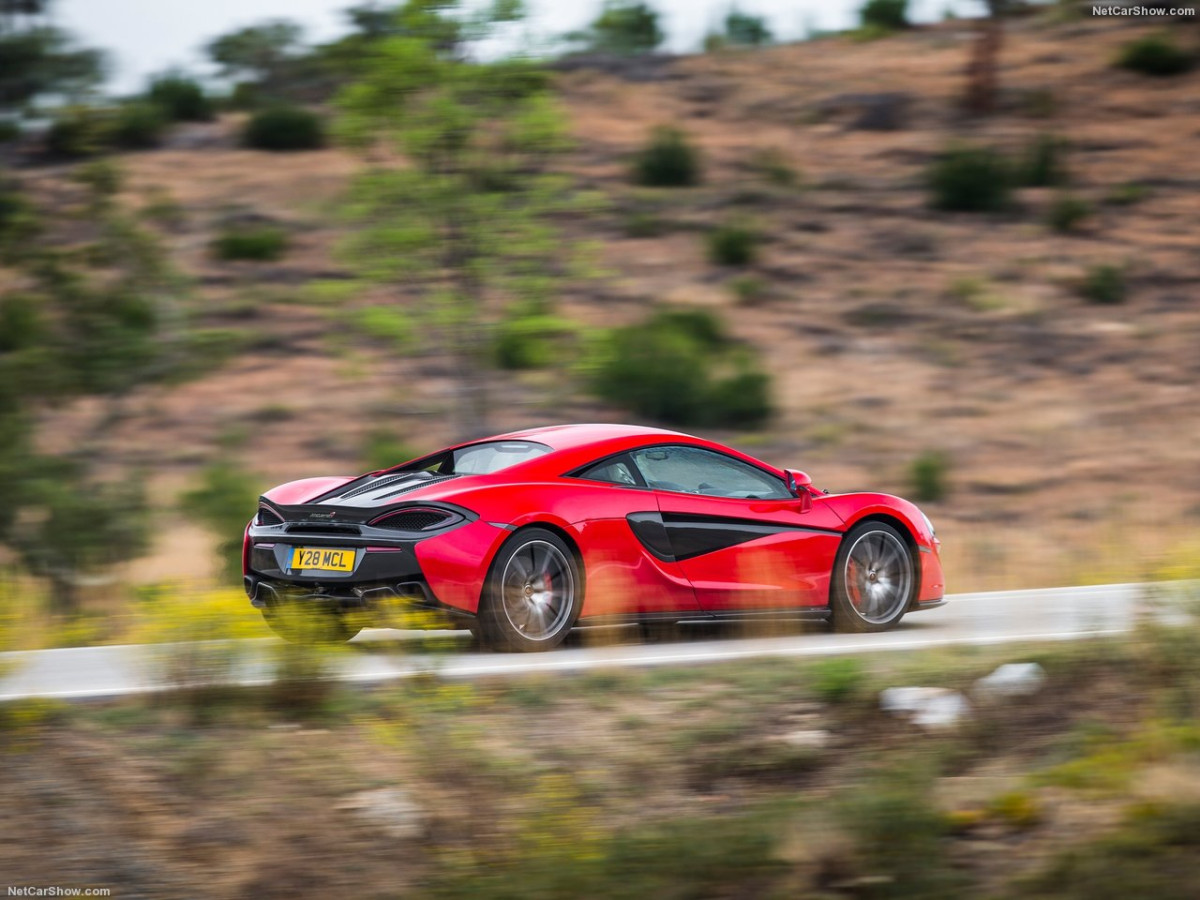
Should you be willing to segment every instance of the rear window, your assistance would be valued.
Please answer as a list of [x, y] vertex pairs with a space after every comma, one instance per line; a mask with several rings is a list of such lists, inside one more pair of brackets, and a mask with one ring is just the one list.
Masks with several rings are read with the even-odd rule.
[[490, 474], [536, 458], [551, 452], [551, 447], [540, 443], [528, 441], [493, 441], [469, 445], [452, 451], [439, 470], [443, 474], [457, 474], [461, 475], [482, 474]]

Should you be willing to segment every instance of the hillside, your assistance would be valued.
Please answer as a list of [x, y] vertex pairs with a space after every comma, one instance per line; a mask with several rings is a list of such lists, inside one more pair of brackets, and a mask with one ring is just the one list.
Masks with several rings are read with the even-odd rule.
[[[560, 312], [591, 330], [636, 321], [658, 302], [713, 308], [774, 374], [775, 418], [761, 433], [715, 435], [777, 464], [803, 468], [833, 491], [869, 487], [909, 493], [911, 461], [928, 451], [946, 455], [950, 492], [926, 506], [944, 542], [951, 591], [1135, 578], [1154, 571], [1200, 524], [1200, 424], [1193, 387], [1200, 370], [1200, 309], [1193, 294], [1200, 281], [1196, 73], [1159, 80], [1110, 67], [1118, 47], [1149, 28], [1104, 20], [1052, 25], [1033, 19], [1011, 24], [1002, 59], [1003, 112], [985, 120], [967, 120], [958, 112], [970, 25], [950, 23], [864, 44], [833, 38], [761, 50], [685, 57], [638, 69], [636, 79], [586, 68], [556, 74], [576, 142], [565, 166], [595, 204], [563, 224], [565, 237], [595, 245], [597, 276], [564, 287]], [[235, 115], [211, 124], [183, 126], [165, 149], [121, 156], [127, 180], [121, 199], [135, 209], [170, 199], [176, 222], [158, 225], [178, 267], [193, 279], [194, 320], [231, 352], [199, 378], [134, 394], [107, 440], [113, 469], [148, 473], [155, 497], [168, 507], [208, 460], [231, 453], [267, 484], [312, 474], [360, 470], [367, 435], [384, 428], [416, 451], [453, 439], [445, 413], [453, 391], [452, 367], [438, 355], [403, 353], [349, 325], [362, 307], [421, 301], [356, 289], [335, 250], [344, 230], [335, 205], [359, 161], [341, 149], [279, 156], [237, 149]], [[950, 144], [959, 140], [1021, 154], [1042, 133], [1069, 141], [1070, 192], [1092, 208], [1078, 230], [1061, 234], [1044, 224], [1058, 188], [1023, 188], [1012, 212], [944, 214], [928, 208], [925, 169]], [[629, 413], [599, 404], [554, 371], [496, 374], [492, 430], [564, 421], [627, 419]], [[651, 191], [628, 184], [628, 158], [660, 122], [678, 125], [703, 149], [706, 179], [696, 188]], [[221, 222], [248, 215], [278, 222], [293, 236], [289, 254], [273, 263], [222, 263], [208, 249]], [[209, 536], [164, 511], [159, 544], [130, 571], [135, 581], [206, 572]], [[703, 234], [731, 218], [750, 220], [766, 239], [760, 259], [745, 271], [707, 261]], [[91, 400], [44, 413], [41, 435], [47, 448], [67, 448], [94, 427], [101, 405]], [[1076, 287], [1096, 264], [1125, 265], [1127, 299], [1116, 305], [1090, 305]], [[69, 201], [68, 167], [35, 167], [21, 175], [45, 203]], [[748, 274], [758, 280], [758, 298], [739, 303], [734, 283]], [[772, 182], [763, 160], [799, 174], [793, 187]], [[863, 128], [881, 103], [891, 130]], [[654, 221], [653, 236], [630, 237], [636, 217]]]

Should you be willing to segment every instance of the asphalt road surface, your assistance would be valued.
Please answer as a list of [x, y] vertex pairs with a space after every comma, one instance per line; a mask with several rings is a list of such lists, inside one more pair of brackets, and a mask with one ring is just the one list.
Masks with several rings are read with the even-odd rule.
[[[834, 634], [825, 626], [773, 622], [769, 631], [759, 622], [751, 629], [744, 624], [684, 624], [672, 635], [647, 643], [638, 628], [577, 629], [562, 648], [545, 653], [525, 654], [493, 653], [474, 649], [466, 632], [365, 631], [350, 646], [349, 652], [336, 656], [338, 679], [367, 684], [429, 672], [459, 678], [614, 667], [709, 663], [735, 659], [840, 655], [916, 649], [950, 645], [986, 645], [1016, 642], [1065, 640], [1116, 634], [1129, 630], [1142, 610], [1146, 587], [1135, 584], [1110, 585], [952, 595], [944, 607], [907, 616], [895, 630], [880, 634]], [[124, 645], [58, 649], [0, 654], [0, 700], [34, 697], [91, 698], [147, 692], [172, 687], [163, 674], [172, 659], [192, 654], [202, 661], [212, 655], [221, 681], [249, 685], [271, 680], [273, 639], [238, 642], [231, 654], [237, 661], [226, 665], [225, 645], [197, 644]]]

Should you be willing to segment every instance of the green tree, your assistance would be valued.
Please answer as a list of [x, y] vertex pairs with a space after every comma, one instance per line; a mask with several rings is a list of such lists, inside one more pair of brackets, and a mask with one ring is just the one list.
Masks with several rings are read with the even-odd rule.
[[375, 42], [360, 79], [340, 94], [340, 133], [362, 149], [382, 144], [398, 151], [404, 163], [374, 162], [357, 178], [348, 202], [347, 213], [359, 225], [345, 251], [364, 277], [393, 287], [397, 304], [422, 323], [427, 341], [452, 356], [460, 383], [455, 412], [456, 429], [464, 436], [485, 431], [489, 405], [487, 391], [499, 306], [532, 315], [550, 313], [553, 279], [564, 271], [566, 253], [551, 218], [567, 204], [567, 183], [548, 169], [553, 157], [565, 147], [564, 118], [551, 100], [544, 71], [529, 61], [510, 59], [485, 63], [471, 60], [463, 48], [521, 15], [517, 5], [505, 1], [476, 16], [461, 15], [452, 1], [410, 0], [396, 11], [398, 34]]
[[221, 562], [222, 578], [231, 583], [239, 583], [241, 574], [241, 554], [243, 531], [247, 522], [255, 512], [256, 499], [262, 488], [257, 479], [228, 460], [221, 460], [204, 469], [198, 484], [181, 497], [182, 509], [204, 525], [218, 537], [218, 556]]
[[726, 16], [724, 22], [724, 36], [728, 44], [746, 46], [758, 46], [769, 44], [773, 38], [772, 32], [763, 17], [748, 14], [733, 6]]
[[590, 51], [631, 55], [653, 52], [662, 42], [665, 36], [659, 25], [659, 13], [646, 3], [633, 0], [606, 0], [600, 14], [586, 30], [567, 36], [572, 40], [582, 44]]
[[98, 50], [78, 47], [68, 33], [47, 23], [50, 3], [46, 0], [0, 0], [0, 113], [21, 113], [41, 96], [54, 93], [76, 101], [96, 87], [104, 75], [103, 56]]
[[296, 23], [284, 20], [276, 20], [244, 28], [216, 38], [207, 45], [208, 56], [220, 67], [221, 76], [237, 81], [253, 81], [266, 95], [275, 96], [284, 86], [289, 68], [302, 51], [303, 28]]
[[[93, 574], [142, 553], [148, 537], [145, 498], [137, 477], [115, 483], [98, 481], [93, 470], [112, 425], [123, 415], [122, 403], [135, 387], [167, 374], [172, 363], [174, 300], [181, 289], [155, 240], [120, 210], [113, 198], [120, 184], [119, 173], [105, 161], [78, 170], [87, 203], [65, 223], [40, 213], [10, 184], [0, 192], [19, 199], [0, 201], [0, 205], [16, 211], [0, 217], [0, 265], [10, 269], [22, 289], [0, 297], [0, 460], [0, 543], [17, 552], [29, 571], [48, 580], [54, 610], [65, 614], [76, 608], [78, 588]], [[83, 395], [105, 397], [106, 414], [68, 457], [50, 457], [33, 450], [31, 424], [34, 412], [48, 404]], [[68, 248], [53, 239], [66, 225], [80, 242]]]

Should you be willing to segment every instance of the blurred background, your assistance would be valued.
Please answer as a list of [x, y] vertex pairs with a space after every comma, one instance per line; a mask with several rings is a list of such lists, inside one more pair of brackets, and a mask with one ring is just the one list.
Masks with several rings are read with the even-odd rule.
[[470, 436], [559, 421], [643, 421], [707, 433], [837, 490], [886, 489], [921, 502], [941, 529], [952, 591], [1140, 580], [1186, 557], [1200, 516], [1193, 387], [1197, 370], [1194, 127], [1195, 21], [1095, 15], [1077, 4], [1001, 4], [967, 19], [890, 0], [813, 12], [849, 30], [796, 32], [803, 6], [659, 8], [644, 4], [464, 7], [442, 3], [297, 6], [297, 18], [247, 21], [254, 7], [216, 3], [179, 15], [199, 31], [157, 39], [163, 5], [12, 2], [0, 14], [0, 182], [2, 186], [0, 544], [7, 574], [52, 612], [95, 617], [102, 638], [136, 590], [165, 580], [224, 579], [236, 568], [235, 541], [260, 489], [293, 478], [377, 468]]
[[[174, 637], [168, 595], [188, 608], [252, 612], [238, 594], [240, 536], [261, 489], [296, 478], [379, 469], [464, 438], [555, 422], [628, 420], [698, 432], [811, 476], [823, 489], [884, 489], [915, 499], [937, 524], [951, 592], [1151, 580], [1193, 573], [1200, 513], [1200, 424], [1194, 392], [1200, 365], [1197, 127], [1200, 27], [1191, 15], [1103, 15], [1078, 2], [647, 2], [343, 3], [0, 0], [0, 640], [17, 649]], [[395, 702], [428, 711], [418, 730], [388, 737], [399, 713], [368, 710], [374, 736], [405, 759], [448, 739], [470, 749], [480, 734], [456, 732], [451, 713], [493, 703], [540, 709], [538, 692], [493, 695], [454, 685], [415, 689]], [[606, 844], [576, 812], [595, 784], [557, 781], [553, 765], [537, 789], [555, 801], [513, 841], [535, 856], [538, 834], [571, 833], [587, 859], [636, 858], [636, 848]], [[895, 805], [923, 846], [925, 775], [909, 773]], [[735, 830], [751, 883], [810, 889], [772, 880], [760, 833]], [[829, 697], [797, 696], [797, 722], [811, 703], [867, 695], [861, 671], [831, 668]], [[181, 780], [213, 778], [205, 753], [158, 735]], [[798, 778], [825, 748], [789, 749], [770, 777]], [[861, 874], [837, 846], [815, 866], [832, 885]], [[196, 853], [220, 854], [223, 812], [199, 819]], [[511, 760], [481, 774], [462, 769], [436, 791], [513, 777]], [[726, 740], [707, 718], [663, 753]], [[1020, 795], [995, 815], [1021, 830], [1038, 818]], [[606, 722], [636, 732], [649, 713], [612, 704]], [[362, 803], [404, 822], [405, 799], [385, 794]], [[459, 833], [437, 845], [446, 862], [471, 855]], [[685, 688], [649, 683], [663, 713]], [[232, 761], [228, 784], [252, 776], [252, 760]], [[682, 896], [727, 896], [734, 878]], [[440, 897], [482, 888], [440, 881]], [[949, 896], [937, 878], [912, 896]], [[741, 778], [733, 760], [696, 758]], [[670, 847], [697, 835], [655, 832]], [[363, 761], [363, 791], [382, 776]], [[1107, 740], [1106, 724], [1076, 742]], [[884, 860], [888, 834], [872, 833]]]

